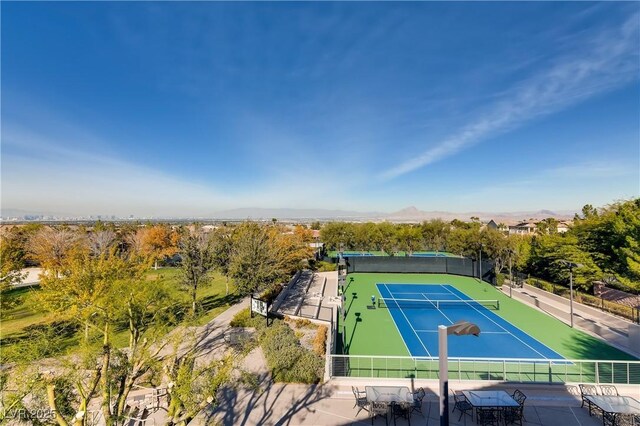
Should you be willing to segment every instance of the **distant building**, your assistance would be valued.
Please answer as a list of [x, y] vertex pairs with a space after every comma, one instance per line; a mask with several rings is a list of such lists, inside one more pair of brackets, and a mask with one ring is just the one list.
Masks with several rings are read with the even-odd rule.
[[564, 233], [568, 231], [572, 225], [572, 222], [559, 222], [557, 225], [557, 232], [560, 233]]
[[509, 227], [509, 234], [512, 235], [514, 234], [519, 235], [532, 235], [536, 233], [537, 226], [535, 222], [531, 221], [525, 221]]
[[497, 230], [498, 229], [498, 225], [493, 219], [489, 221], [486, 226], [491, 229]]

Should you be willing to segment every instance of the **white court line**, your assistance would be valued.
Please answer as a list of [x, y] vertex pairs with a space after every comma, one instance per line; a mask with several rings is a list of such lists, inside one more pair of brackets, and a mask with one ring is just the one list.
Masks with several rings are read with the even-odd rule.
[[[523, 344], [531, 349], [545, 359], [549, 359], [541, 353], [534, 348], [529, 345], [518, 337], [512, 333], [511, 333], [484, 313], [476, 308], [476, 307], [470, 304], [471, 307], [486, 318], [488, 319], [496, 325], [519, 341]], [[446, 286], [442, 285], [444, 289], [445, 289], [458, 298], [458, 299], [463, 300], [460, 296], [448, 289]]]
[[[436, 304], [433, 303], [433, 301], [431, 301], [432, 304], [452, 325], [454, 323], [443, 311], [438, 308]], [[422, 294], [425, 299], [429, 300], [429, 298], [424, 294]]]
[[[405, 341], [402, 333], [399, 329], [397, 324], [396, 323], [395, 319], [391, 313], [389, 313], [396, 328], [398, 332], [401, 337], [401, 339], [405, 345], [405, 349], [406, 348], [408, 353], [411, 354], [411, 352], [407, 345]], [[376, 283], [376, 288], [380, 285], [384, 285], [387, 290], [388, 294], [392, 294], [389, 290], [385, 284]], [[380, 292], [379, 288], [376, 289]], [[406, 320], [406, 315], [405, 318]]]
[[[401, 308], [397, 305], [399, 310], [403, 315], [408, 324], [418, 339], [420, 343], [426, 351], [429, 357], [431, 357], [431, 355], [429, 351], [424, 344], [416, 332], [411, 323], [408, 319], [402, 308]], [[388, 288], [386, 284], [383, 284], [393, 300], [395, 301], [395, 296], [394, 298], [393, 294]], [[408, 353], [411, 353], [410, 349]], [[400, 333], [402, 337], [402, 333], [400, 332]], [[405, 345], [406, 347], [406, 343], [405, 341]], [[395, 324], [395, 319], [394, 322]], [[397, 328], [397, 323], [396, 326]]]
[[[493, 331], [495, 332], [482, 332], [482, 334], [512, 334], [508, 332]], [[436, 333], [439, 331], [431, 329], [430, 330], [416, 329], [416, 332], [431, 332]]]
[[403, 294], [416, 294], [420, 295], [424, 294], [431, 295], [449, 295], [449, 293], [444, 293], [436, 292], [432, 293], [428, 292], [427, 293], [421, 292], [395, 292], [394, 294], [398, 295]]

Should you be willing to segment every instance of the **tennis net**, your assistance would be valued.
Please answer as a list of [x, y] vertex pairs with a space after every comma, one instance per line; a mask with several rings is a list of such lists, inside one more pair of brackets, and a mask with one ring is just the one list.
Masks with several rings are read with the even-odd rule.
[[419, 299], [404, 299], [381, 297], [378, 300], [378, 307], [383, 308], [408, 308], [427, 309], [456, 308], [482, 308], [495, 310], [499, 310], [499, 300], [441, 300]]

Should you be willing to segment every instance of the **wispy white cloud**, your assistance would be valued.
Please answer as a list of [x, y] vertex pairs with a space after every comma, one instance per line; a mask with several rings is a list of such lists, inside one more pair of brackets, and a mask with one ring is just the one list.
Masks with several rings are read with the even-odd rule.
[[571, 52], [558, 59], [550, 68], [526, 80], [508, 91], [487, 108], [485, 112], [450, 137], [414, 157], [387, 170], [382, 175], [382, 179], [387, 180], [395, 178], [453, 155], [482, 141], [513, 129], [542, 116], [557, 112], [594, 96], [625, 85], [638, 78], [638, 39], [640, 32], [640, 14], [635, 13], [619, 26], [605, 29], [585, 40]]
[[[216, 211], [240, 207], [283, 207], [314, 208], [320, 206], [330, 206], [334, 208], [356, 208], [348, 199], [348, 186], [317, 185], [322, 175], [320, 166], [304, 160], [303, 156], [290, 156], [281, 160], [270, 172], [268, 178], [261, 180], [246, 188], [239, 188], [232, 184], [233, 177], [229, 175], [229, 181], [199, 181], [184, 178], [121, 158], [101, 148], [110, 146], [109, 142], [79, 127], [78, 131], [54, 136], [19, 126], [13, 123], [4, 125], [2, 137], [1, 204], [4, 209], [18, 209], [39, 212], [58, 212], [63, 214], [137, 216], [170, 217], [207, 217]], [[83, 147], [83, 141], [99, 142], [99, 149], [90, 142]]]
[[[39, 211], [69, 212], [76, 214], [105, 214], [153, 216], [167, 215], [180, 216], [209, 213], [218, 208], [229, 206], [229, 197], [212, 186], [187, 181], [157, 170], [139, 165], [92, 149], [89, 145], [84, 149], [68, 149], [68, 141], [74, 135], [67, 135], [64, 144], [54, 138], [13, 125], [4, 127], [2, 138], [3, 147], [2, 160], [2, 207]], [[73, 140], [76, 147], [81, 146], [81, 140]]]

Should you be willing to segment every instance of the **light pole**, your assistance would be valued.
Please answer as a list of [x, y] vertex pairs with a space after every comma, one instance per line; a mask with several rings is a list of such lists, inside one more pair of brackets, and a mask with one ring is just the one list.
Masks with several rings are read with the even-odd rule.
[[480, 243], [479, 248], [479, 278], [481, 283], [482, 281], [482, 263], [481, 265], [482, 259], [482, 255], [483, 243]]
[[440, 403], [440, 426], [449, 426], [448, 395], [448, 353], [447, 336], [450, 334], [459, 335], [470, 335], [479, 336], [480, 330], [477, 325], [466, 321], [460, 321], [448, 326], [438, 325], [439, 347], [439, 391], [440, 395], [439, 399]]
[[570, 326], [572, 329], [574, 325], [573, 304], [573, 269], [581, 267], [584, 265], [568, 261], [562, 260], [560, 261], [569, 268], [570, 276]]
[[510, 291], [509, 294], [511, 299], [512, 297], [513, 280], [512, 271], [512, 256], [514, 253], [515, 252], [511, 249], [510, 248], [508, 252], [509, 254], [509, 274], [510, 285], [509, 287]]

